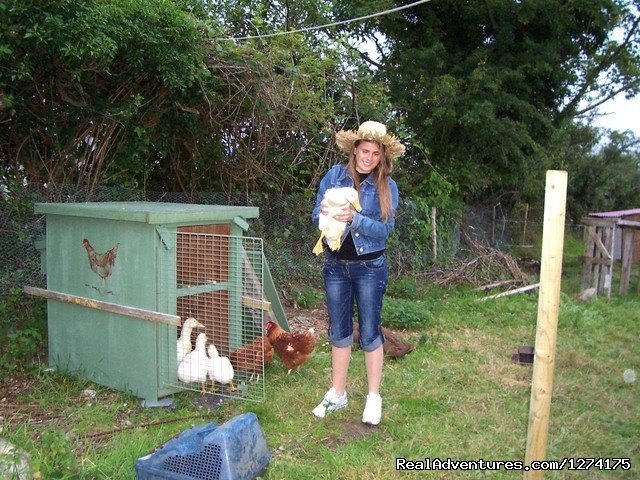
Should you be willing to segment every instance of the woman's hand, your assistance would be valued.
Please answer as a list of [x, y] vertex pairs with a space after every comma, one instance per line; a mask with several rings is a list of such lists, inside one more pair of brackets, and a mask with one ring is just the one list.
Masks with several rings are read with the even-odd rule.
[[353, 221], [355, 210], [350, 206], [343, 209], [338, 213], [333, 216], [334, 219], [341, 222], [349, 223]]

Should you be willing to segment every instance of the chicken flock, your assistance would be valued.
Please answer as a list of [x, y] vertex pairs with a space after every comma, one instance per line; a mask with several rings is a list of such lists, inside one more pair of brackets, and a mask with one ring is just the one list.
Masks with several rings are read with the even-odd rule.
[[314, 329], [300, 333], [288, 333], [272, 320], [266, 323], [266, 335], [259, 337], [235, 350], [227, 356], [221, 356], [213, 343], [208, 343], [208, 336], [203, 332], [196, 335], [195, 349], [192, 344], [193, 329], [204, 328], [203, 324], [193, 317], [189, 317], [184, 321], [177, 344], [178, 379], [185, 383], [199, 383], [202, 394], [207, 392], [206, 383], [211, 380], [210, 392], [215, 392], [218, 385], [227, 385], [230, 392], [236, 391], [233, 381], [236, 373], [240, 371], [250, 374], [250, 381], [258, 380], [265, 367], [271, 363], [275, 352], [290, 374], [292, 370], [297, 369], [310, 358], [315, 346]]

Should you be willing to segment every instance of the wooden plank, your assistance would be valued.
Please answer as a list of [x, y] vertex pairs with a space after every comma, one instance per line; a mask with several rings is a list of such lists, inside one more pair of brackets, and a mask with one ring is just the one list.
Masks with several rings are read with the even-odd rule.
[[518, 280], [512, 279], [505, 279], [507, 280], [502, 280], [498, 281], [482, 286], [474, 288], [474, 291], [487, 291], [492, 289], [498, 287], [509, 285], [511, 285], [518, 282]]
[[[613, 261], [607, 265], [603, 268], [605, 274], [604, 277], [604, 288], [608, 299], [611, 296], [612, 284], [614, 269]], [[608, 253], [607, 258], [613, 260], [613, 248], [614, 244], [615, 234], [616, 228], [612, 227], [607, 229], [605, 236], [605, 248]]]
[[242, 295], [242, 300], [244, 306], [251, 308], [260, 309], [264, 311], [270, 311], [272, 310], [270, 302], [262, 299], [257, 299]]
[[513, 295], [526, 292], [538, 288], [541, 284], [537, 283], [530, 285], [526, 286], [496, 294], [481, 298], [480, 301], [486, 301], [486, 300], [499, 298], [505, 296]]
[[617, 224], [620, 226], [627, 227], [631, 227], [640, 228], [640, 221], [636, 221], [620, 219]]
[[176, 326], [180, 326], [181, 320], [179, 316], [173, 315], [132, 307], [112, 303], [74, 295], [62, 293], [30, 286], [25, 286], [23, 290], [26, 294], [78, 305], [83, 307], [92, 308], [118, 314], [132, 317]]
[[608, 227], [615, 226], [618, 222], [618, 218], [608, 218], [586, 217], [581, 217], [581, 223], [589, 226]]
[[[175, 291], [176, 293], [176, 297], [192, 296], [199, 295], [206, 293], [214, 292], [223, 291], [229, 290], [230, 286], [230, 282], [225, 282], [217, 283], [213, 282], [211, 283], [204, 283], [200, 285], [178, 287]], [[206, 260], [211, 260], [210, 258]]]
[[613, 259], [609, 258], [595, 258], [591, 260], [592, 265], [600, 266], [604, 265], [605, 266], [609, 266], [613, 263]]
[[[599, 236], [594, 237], [595, 244], [597, 248], [600, 252], [602, 257], [612, 259], [612, 254], [611, 249], [606, 246]], [[611, 232], [609, 228], [606, 228], [603, 232], [605, 238], [607, 242]]]
[[589, 226], [587, 239], [585, 243], [585, 248], [583, 274], [582, 290], [584, 290], [591, 287], [592, 268], [594, 257], [595, 242], [596, 230], [596, 226]]
[[631, 273], [634, 241], [634, 229], [626, 227], [622, 229], [622, 263], [620, 284], [619, 291], [620, 295], [626, 294], [628, 291]]
[[[275, 287], [264, 252], [262, 255], [263, 279], [262, 290], [263, 302], [268, 304], [269, 308], [265, 310], [268, 320], [278, 324], [287, 331], [290, 331], [286, 316]], [[252, 290], [257, 294], [260, 290], [260, 281], [245, 250], [243, 248], [243, 257], [245, 270], [246, 280], [251, 286]]]
[[273, 310], [278, 322], [283, 329], [287, 331], [291, 331], [286, 316], [286, 314], [283, 308], [274, 283], [266, 257], [263, 255], [264, 273], [264, 296], [271, 302]]
[[[608, 252], [604, 244], [608, 242], [607, 239], [610, 231], [610, 227], [602, 227], [600, 237], [596, 237], [596, 245], [600, 258], [608, 259]], [[606, 294], [606, 284], [607, 274], [609, 270], [606, 263], [601, 263], [595, 268], [598, 268], [598, 294]]]
[[[596, 247], [594, 251], [594, 255], [593, 278], [593, 286], [596, 290], [597, 293], [601, 293], [600, 280], [600, 274], [601, 266], [602, 262], [597, 260], [602, 260], [602, 254], [600, 250]], [[603, 227], [598, 227], [597, 230], [596, 237], [602, 235], [602, 231]]]
[[[530, 466], [531, 462], [545, 460], [550, 412], [554, 368], [562, 266], [567, 184], [567, 171], [548, 171], [546, 181], [540, 279], [540, 285], [533, 371], [529, 417], [525, 461], [525, 465]], [[531, 470], [523, 473], [525, 480], [544, 479], [544, 470]]]

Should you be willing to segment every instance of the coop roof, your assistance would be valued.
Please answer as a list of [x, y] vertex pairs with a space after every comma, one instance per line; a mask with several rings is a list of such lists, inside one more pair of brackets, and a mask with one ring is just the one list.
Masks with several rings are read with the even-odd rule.
[[605, 212], [589, 213], [589, 216], [604, 218], [619, 218], [631, 215], [640, 215], [640, 207], [635, 209], [631, 209]]
[[257, 207], [185, 204], [154, 202], [86, 202], [84, 203], [37, 203], [34, 209], [36, 213], [98, 218], [139, 222], [151, 224], [167, 224], [179, 222], [226, 221], [238, 217], [246, 219], [258, 217], [260, 211]]

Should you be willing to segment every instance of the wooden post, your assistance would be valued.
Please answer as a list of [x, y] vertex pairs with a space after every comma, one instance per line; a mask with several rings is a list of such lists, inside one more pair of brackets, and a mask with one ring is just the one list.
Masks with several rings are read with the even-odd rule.
[[437, 220], [436, 213], [437, 215], [436, 207], [432, 207], [431, 210], [432, 234], [432, 243], [433, 257], [434, 263], [437, 259]]
[[499, 203], [495, 205], [494, 204], [493, 209], [492, 225], [491, 240], [491, 245], [495, 245], [495, 234], [496, 214], [496, 207], [500, 205], [500, 203]]
[[583, 278], [582, 289], [585, 290], [591, 287], [591, 281], [593, 266], [593, 261], [595, 253], [595, 239], [597, 226], [593, 225], [589, 225], [587, 231], [588, 229], [588, 235], [585, 244], [585, 249], [583, 273]]
[[604, 234], [603, 232], [606, 227], [599, 226], [601, 227], [597, 227], [595, 239], [595, 251], [593, 260], [594, 262], [593, 274], [594, 280], [594, 287], [596, 290], [596, 294], [601, 294], [603, 290], [602, 283], [600, 280], [600, 272], [602, 267], [602, 263], [603, 255], [600, 245], [604, 245], [601, 240]]
[[525, 204], [524, 221], [523, 226], [522, 239], [521, 243], [524, 247], [526, 240], [526, 236], [527, 224], [528, 216], [529, 204], [527, 203]]
[[[547, 171], [545, 193], [543, 235], [542, 242], [540, 284], [534, 360], [525, 462], [528, 467], [532, 461], [544, 460], [546, 456], [547, 437], [550, 414], [551, 394], [552, 390], [561, 279], [567, 183], [567, 171]], [[532, 470], [524, 473], [524, 480], [544, 479], [544, 471]]]
[[598, 289], [600, 293], [606, 293], [608, 299], [611, 295], [613, 271], [613, 258], [614, 254], [613, 249], [615, 234], [615, 225], [602, 228], [602, 239], [599, 243], [597, 238], [596, 240], [596, 244], [601, 253], [601, 257], [603, 260], [601, 264], [599, 273], [600, 277]]
[[627, 293], [629, 286], [631, 274], [632, 262], [634, 243], [634, 230], [629, 227], [622, 227], [622, 265], [619, 292], [622, 295]]

